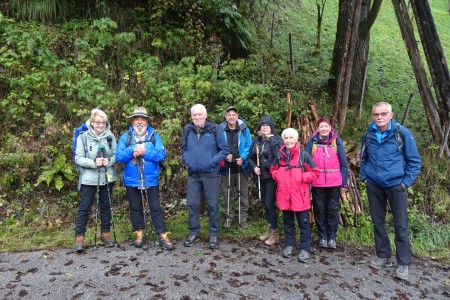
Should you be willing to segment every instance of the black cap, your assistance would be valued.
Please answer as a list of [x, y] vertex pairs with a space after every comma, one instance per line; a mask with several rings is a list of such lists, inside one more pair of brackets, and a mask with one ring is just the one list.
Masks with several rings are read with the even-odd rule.
[[238, 112], [238, 111], [236, 107], [232, 106], [231, 106], [226, 109], [226, 113], [231, 110], [234, 110], [237, 114]]

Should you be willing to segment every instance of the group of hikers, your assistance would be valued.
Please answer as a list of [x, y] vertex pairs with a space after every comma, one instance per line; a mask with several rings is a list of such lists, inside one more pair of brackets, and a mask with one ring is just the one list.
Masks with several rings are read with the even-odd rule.
[[[274, 119], [270, 116], [264, 116], [259, 119], [256, 136], [252, 139], [250, 130], [236, 107], [231, 106], [226, 109], [224, 122], [219, 125], [208, 121], [206, 107], [196, 103], [190, 110], [192, 121], [183, 128], [182, 159], [188, 170], [187, 187], [187, 202], [189, 235], [183, 242], [184, 246], [191, 247], [198, 241], [200, 234], [200, 208], [203, 195], [209, 216], [209, 248], [218, 249], [221, 220], [220, 213], [220, 196], [225, 215], [221, 226], [226, 230], [230, 229], [235, 221], [242, 229], [248, 228], [248, 194], [249, 176], [258, 187], [258, 196], [264, 207], [267, 230], [258, 237], [267, 246], [279, 244], [278, 210], [281, 210], [284, 239], [283, 257], [289, 258], [299, 250], [298, 261], [304, 263], [309, 260], [313, 241], [309, 212], [312, 205], [318, 234], [318, 247], [335, 249], [340, 205], [340, 193], [348, 189], [348, 166], [343, 143], [328, 118], [322, 117], [317, 120], [317, 130], [313, 133], [304, 147], [300, 144], [298, 131], [293, 128], [284, 129], [280, 136], [276, 131]], [[100, 239], [106, 247], [115, 247], [110, 233], [112, 213], [111, 202], [111, 192], [117, 176], [114, 167], [115, 163], [124, 163], [123, 180], [129, 205], [131, 224], [135, 234], [134, 247], [141, 248], [146, 240], [144, 233], [148, 215], [157, 234], [157, 241], [163, 249], [172, 250], [174, 246], [168, 235], [159, 195], [159, 175], [166, 153], [161, 137], [149, 124], [151, 119], [144, 107], [137, 107], [127, 119], [130, 124], [129, 130], [122, 134], [117, 143], [111, 131], [107, 116], [101, 109], [92, 109], [90, 119], [86, 121], [87, 130], [77, 136], [75, 161], [80, 167], [79, 189], [81, 200], [75, 223], [75, 246], [77, 251], [84, 251], [84, 240], [89, 212], [97, 195], [101, 221], [101, 232]], [[393, 215], [397, 264], [395, 276], [407, 280], [411, 263], [407, 208], [407, 189], [412, 185], [420, 170], [421, 160], [412, 133], [394, 120], [391, 104], [380, 102], [373, 106], [372, 113], [373, 121], [364, 133], [361, 143], [360, 179], [366, 186], [375, 235], [376, 257], [368, 265], [373, 268], [378, 269], [391, 265], [391, 249], [386, 226], [386, 215], [388, 202]], [[297, 247], [295, 219], [299, 228], [299, 244]], [[96, 214], [97, 227], [98, 208]]]

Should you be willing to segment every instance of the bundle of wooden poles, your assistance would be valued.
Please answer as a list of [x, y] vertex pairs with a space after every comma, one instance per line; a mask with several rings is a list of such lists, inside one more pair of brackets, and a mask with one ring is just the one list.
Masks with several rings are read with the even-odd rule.
[[[348, 144], [342, 139], [346, 150], [346, 154], [349, 167], [348, 178], [348, 190], [340, 194], [341, 207], [339, 217], [339, 221], [340, 225], [345, 226], [351, 225], [358, 226], [358, 214], [364, 212], [364, 207], [360, 192], [358, 188], [358, 182], [351, 167], [358, 167], [360, 159], [360, 145]], [[301, 111], [306, 112], [293, 118], [292, 108], [294, 104], [290, 97], [290, 93], [288, 93], [286, 98], [288, 110], [287, 113], [287, 123], [288, 127], [296, 127], [299, 131], [300, 136], [299, 141], [305, 146], [310, 137], [316, 130], [319, 117], [314, 99], [309, 99], [307, 103], [308, 107], [304, 107]], [[310, 214], [311, 223], [314, 223], [313, 209], [311, 207]]]

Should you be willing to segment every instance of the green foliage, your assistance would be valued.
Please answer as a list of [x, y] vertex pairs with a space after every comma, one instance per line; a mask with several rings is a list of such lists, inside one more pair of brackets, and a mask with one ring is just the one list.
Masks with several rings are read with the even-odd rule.
[[60, 152], [55, 158], [51, 165], [45, 165], [41, 167], [43, 171], [37, 180], [36, 185], [38, 185], [44, 181], [49, 187], [53, 181], [53, 186], [50, 188], [56, 188], [59, 192], [64, 185], [63, 180], [75, 180], [75, 175], [72, 169], [74, 169], [72, 165], [66, 161], [66, 156]]

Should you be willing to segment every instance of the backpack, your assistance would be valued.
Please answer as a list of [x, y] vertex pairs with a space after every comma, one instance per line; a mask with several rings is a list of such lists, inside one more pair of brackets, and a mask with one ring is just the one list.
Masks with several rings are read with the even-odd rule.
[[[84, 148], [85, 154], [86, 156], [87, 152], [87, 139], [85, 134], [83, 133], [88, 130], [88, 128], [86, 124], [84, 123], [78, 127], [74, 132], [74, 136], [72, 141], [73, 149], [73, 158], [75, 162], [76, 153], [77, 141], [79, 135], [81, 134], [82, 136], [82, 140]], [[82, 167], [77, 164], [75, 164], [76, 168], [80, 171]]]
[[[306, 172], [305, 161], [305, 154], [307, 152], [302, 149], [300, 149], [300, 151], [298, 159], [298, 166], [293, 166], [287, 165], [284, 166], [288, 168], [287, 169], [297, 168], [301, 168], [303, 172]], [[278, 160], [278, 164], [279, 166], [279, 162]]]
[[[88, 151], [87, 148], [87, 138], [85, 133], [88, 129], [86, 123], [84, 123], [78, 127], [74, 132], [74, 137], [72, 141], [73, 149], [73, 158], [75, 162], [76, 152], [77, 142], [78, 136], [82, 135], [81, 136], [85, 155], [86, 156]], [[107, 140], [109, 148], [110, 150], [112, 147], [112, 138], [108, 135]], [[77, 164], [75, 164], [76, 168], [80, 171], [82, 167]]]
[[[401, 127], [403, 127], [399, 124], [397, 124], [397, 126], [394, 132], [395, 138], [397, 142], [398, 146], [398, 150], [403, 150], [404, 152], [404, 144], [403, 140]], [[361, 154], [360, 157], [362, 158], [368, 146], [370, 137], [367, 131], [368, 130], [366, 130], [363, 136], [365, 137], [365, 142], [362, 146], [361, 150]]]

